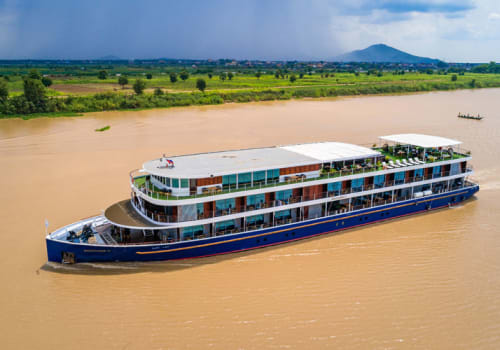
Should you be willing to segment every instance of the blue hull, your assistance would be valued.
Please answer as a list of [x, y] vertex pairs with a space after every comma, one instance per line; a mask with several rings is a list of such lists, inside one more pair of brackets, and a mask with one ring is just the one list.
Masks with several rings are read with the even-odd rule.
[[453, 191], [412, 200], [380, 206], [342, 214], [275, 227], [224, 236], [166, 244], [109, 246], [72, 243], [46, 238], [48, 261], [61, 262], [63, 252], [74, 253], [75, 262], [147, 261], [172, 260], [203, 257], [255, 249], [297, 240], [377, 222], [453, 205], [466, 200], [476, 193], [479, 189], [478, 185]]

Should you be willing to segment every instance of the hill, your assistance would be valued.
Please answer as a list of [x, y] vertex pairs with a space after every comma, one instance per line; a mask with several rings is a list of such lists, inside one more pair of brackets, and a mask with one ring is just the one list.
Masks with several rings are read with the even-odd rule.
[[376, 44], [362, 50], [357, 50], [349, 52], [333, 58], [332, 61], [345, 62], [356, 62], [399, 63], [424, 63], [429, 64], [438, 63], [439, 60], [426, 57], [415, 56], [384, 44]]
[[123, 59], [114, 55], [109, 55], [105, 56], [102, 57], [96, 59], [98, 60], [101, 61], [118, 61], [123, 60]]

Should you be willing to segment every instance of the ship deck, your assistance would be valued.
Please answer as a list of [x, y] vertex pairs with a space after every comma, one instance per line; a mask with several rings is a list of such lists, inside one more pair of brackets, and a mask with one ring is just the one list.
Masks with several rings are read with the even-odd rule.
[[139, 214], [137, 212], [133, 207], [130, 200], [126, 199], [118, 202], [112, 205], [105, 210], [104, 215], [111, 223], [121, 226], [133, 228], [147, 228], [149, 227], [154, 228], [158, 228], [158, 225], [156, 225], [147, 220]]

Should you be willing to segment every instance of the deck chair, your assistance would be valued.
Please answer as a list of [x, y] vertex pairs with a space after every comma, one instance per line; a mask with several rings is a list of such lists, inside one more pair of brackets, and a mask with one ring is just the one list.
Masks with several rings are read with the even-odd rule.
[[391, 160], [390, 162], [389, 160], [389, 165], [393, 167], [393, 168], [397, 168], [400, 167], [400, 166], [396, 164]]

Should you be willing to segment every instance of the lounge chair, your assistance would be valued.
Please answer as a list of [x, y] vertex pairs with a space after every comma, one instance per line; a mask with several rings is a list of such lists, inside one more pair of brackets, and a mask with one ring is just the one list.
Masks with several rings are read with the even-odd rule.
[[425, 162], [420, 160], [416, 157], [412, 159], [418, 164], [424, 164]]
[[390, 162], [389, 160], [389, 164], [392, 168], [396, 168], [400, 167], [400, 166], [396, 164], [391, 160]]
[[399, 159], [395, 161], [396, 164], [401, 167], [404, 167], [405, 166]]
[[403, 159], [402, 162], [405, 166], [412, 166], [413, 164], [407, 160], [405, 159]]

